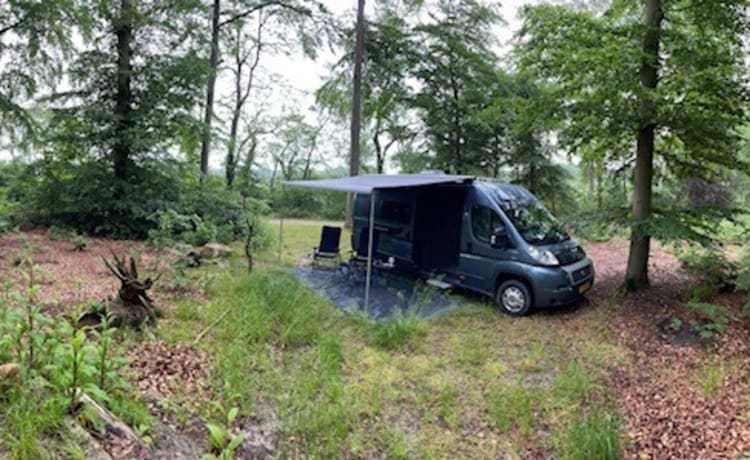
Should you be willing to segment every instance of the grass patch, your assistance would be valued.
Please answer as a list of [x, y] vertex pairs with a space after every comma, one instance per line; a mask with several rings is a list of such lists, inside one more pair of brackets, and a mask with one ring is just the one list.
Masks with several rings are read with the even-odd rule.
[[543, 390], [539, 387], [526, 385], [519, 382], [498, 384], [489, 394], [486, 402], [488, 414], [493, 427], [505, 432], [516, 428], [521, 436], [528, 437], [532, 434], [541, 399], [540, 394]]
[[614, 409], [599, 405], [593, 405], [578, 414], [565, 432], [558, 434], [559, 439], [556, 448], [558, 458], [569, 460], [587, 460], [591, 459], [614, 460], [622, 458], [621, 432], [621, 426], [619, 418]]
[[728, 363], [723, 359], [719, 357], [715, 357], [705, 361], [696, 374], [695, 380], [704, 397], [709, 398], [715, 397], [723, 387], [727, 377], [732, 373], [736, 371], [738, 366], [734, 363]]
[[[193, 336], [229, 308], [230, 312], [200, 344], [213, 356], [215, 394], [243, 414], [273, 412], [279, 420], [278, 452], [281, 457], [339, 458], [358, 457], [415, 458], [471, 458], [521, 456], [527, 447], [549, 447], [567, 438], [568, 429], [579, 423], [579, 409], [587, 403], [596, 383], [590, 372], [622, 356], [619, 350], [605, 343], [603, 334], [578, 333], [586, 328], [568, 328], [565, 323], [546, 316], [511, 319], [477, 301], [469, 307], [422, 322], [411, 312], [380, 322], [341, 312], [305, 287], [282, 267], [296, 263], [318, 242], [320, 226], [286, 221], [282, 265], [278, 265], [274, 248], [257, 256], [259, 263], [254, 273], [248, 276], [239, 259], [232, 261], [230, 270], [218, 276], [210, 291], [208, 304], [180, 303], [170, 338]], [[484, 427], [489, 422], [491, 429], [484, 428], [482, 443], [465, 434], [466, 427]], [[587, 321], [598, 324], [601, 316], [583, 311]]]
[[372, 339], [374, 344], [382, 348], [389, 349], [397, 349], [403, 347], [411, 340], [423, 335], [424, 331], [423, 322], [419, 320], [415, 314], [411, 312], [403, 313], [398, 309], [393, 316], [380, 322], [374, 323], [372, 330]]

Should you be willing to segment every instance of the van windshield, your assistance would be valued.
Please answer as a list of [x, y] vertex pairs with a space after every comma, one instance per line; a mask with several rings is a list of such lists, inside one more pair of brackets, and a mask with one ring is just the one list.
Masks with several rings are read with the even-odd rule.
[[536, 200], [521, 202], [508, 201], [504, 200], [499, 203], [502, 209], [524, 240], [528, 243], [542, 245], [559, 243], [571, 239], [551, 213]]

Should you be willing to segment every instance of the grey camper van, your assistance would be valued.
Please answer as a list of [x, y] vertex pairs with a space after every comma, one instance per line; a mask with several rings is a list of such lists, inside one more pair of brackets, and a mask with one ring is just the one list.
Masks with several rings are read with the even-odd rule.
[[[553, 216], [529, 191], [519, 186], [486, 181], [474, 180], [463, 183], [446, 184], [378, 191], [375, 196], [373, 239], [373, 260], [392, 260], [396, 268], [435, 280], [442, 286], [457, 286], [493, 297], [504, 312], [516, 316], [524, 315], [536, 307], [562, 306], [576, 302], [592, 287], [594, 280], [594, 266], [582, 249], [562, 228]], [[370, 216], [370, 194], [359, 193], [355, 196], [352, 247], [360, 254], [367, 252]]]

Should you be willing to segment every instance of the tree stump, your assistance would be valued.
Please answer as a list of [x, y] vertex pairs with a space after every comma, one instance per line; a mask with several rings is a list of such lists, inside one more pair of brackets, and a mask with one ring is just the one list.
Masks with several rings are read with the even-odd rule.
[[88, 311], [81, 316], [78, 321], [79, 327], [100, 327], [104, 320], [108, 315], [110, 327], [129, 327], [138, 328], [145, 324], [155, 324], [157, 317], [161, 315], [161, 311], [153, 305], [153, 300], [147, 292], [159, 278], [160, 274], [153, 280], [147, 277], [144, 281], [140, 281], [135, 261], [131, 256], [128, 263], [125, 258], [120, 258], [112, 252], [113, 261], [102, 258], [103, 262], [110, 272], [118, 278], [121, 284], [116, 297], [106, 299], [102, 309]]

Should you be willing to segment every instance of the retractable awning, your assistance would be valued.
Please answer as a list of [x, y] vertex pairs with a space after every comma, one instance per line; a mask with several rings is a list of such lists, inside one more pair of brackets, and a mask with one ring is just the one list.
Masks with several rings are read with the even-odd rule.
[[423, 186], [454, 183], [459, 184], [468, 183], [474, 180], [474, 176], [467, 176], [436, 174], [411, 174], [389, 175], [371, 174], [332, 179], [309, 180], [283, 181], [283, 184], [288, 186], [356, 193], [369, 193], [377, 189], [388, 189], [418, 187]]
[[[332, 179], [283, 181], [282, 185], [287, 186], [355, 193], [365, 193], [370, 194], [370, 210], [368, 232], [368, 256], [365, 289], [365, 311], [369, 310], [369, 304], [372, 270], [373, 242], [375, 202], [376, 196], [378, 190], [420, 187], [433, 185], [452, 184], [470, 184], [475, 178], [471, 176], [466, 176], [439, 174], [403, 174], [397, 175], [371, 174]], [[281, 259], [283, 232], [283, 213], [280, 220], [279, 237], [279, 259]]]

